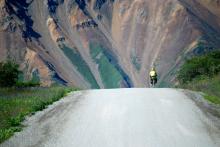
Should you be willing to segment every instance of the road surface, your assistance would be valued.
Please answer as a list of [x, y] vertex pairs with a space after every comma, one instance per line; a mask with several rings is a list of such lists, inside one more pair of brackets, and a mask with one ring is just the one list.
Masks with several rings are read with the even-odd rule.
[[118, 89], [116, 90], [100, 90], [82, 91], [71, 94], [62, 100], [49, 107], [49, 108], [29, 118], [25, 123], [27, 125], [22, 132], [17, 133], [7, 141], [0, 145], [2, 147], [220, 147], [220, 142], [219, 131], [199, 108], [195, 104], [192, 100], [179, 90], [169, 89]]

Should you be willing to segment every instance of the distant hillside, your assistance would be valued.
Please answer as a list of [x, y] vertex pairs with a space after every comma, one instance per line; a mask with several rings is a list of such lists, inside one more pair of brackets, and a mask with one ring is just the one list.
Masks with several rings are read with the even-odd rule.
[[131, 0], [27, 0], [0, 0], [0, 60], [4, 60], [8, 58], [14, 59], [20, 64], [20, 68], [24, 71], [24, 80], [32, 79], [35, 76], [39, 78], [43, 86], [48, 86], [54, 83], [60, 83], [66, 85], [75, 85], [82, 88], [105, 88], [128, 87], [144, 87], [148, 86], [148, 73], [152, 65], [155, 64], [159, 74], [159, 86], [173, 86], [176, 81], [176, 72], [186, 59], [208, 52], [220, 47], [220, 0]]

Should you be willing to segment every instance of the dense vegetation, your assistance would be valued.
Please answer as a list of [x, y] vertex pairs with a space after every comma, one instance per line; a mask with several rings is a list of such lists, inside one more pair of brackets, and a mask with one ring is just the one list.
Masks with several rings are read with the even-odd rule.
[[212, 77], [219, 73], [220, 71], [220, 51], [216, 51], [202, 56], [195, 57], [187, 61], [186, 62], [182, 67], [178, 75], [178, 78], [182, 85], [183, 84], [187, 83], [197, 78]]
[[10, 87], [15, 86], [17, 81], [18, 81], [18, 76], [20, 72], [18, 68], [19, 68], [19, 65], [12, 61], [9, 60], [5, 62], [0, 62], [0, 87]]
[[195, 57], [187, 61], [186, 62], [182, 67], [180, 71], [179, 70], [178, 78], [182, 85], [183, 84], [184, 84], [193, 80], [193, 79], [200, 78], [208, 77], [212, 77], [219, 73], [220, 71], [220, 51], [215, 51], [202, 56]]
[[185, 63], [180, 70], [178, 74], [178, 79], [180, 83], [180, 87], [198, 91], [201, 91], [205, 93], [205, 98], [211, 102], [216, 104], [220, 104], [220, 51], [215, 51], [204, 55], [195, 57], [185, 62]]
[[44, 109], [49, 105], [65, 96], [66, 94], [75, 89], [63, 87], [55, 87], [47, 88], [37, 87], [35, 88], [24, 88], [20, 89], [14, 88], [1, 88], [0, 91], [0, 143], [8, 138], [14, 134], [14, 132], [20, 131], [22, 129], [22, 125], [21, 123], [25, 118], [25, 116], [30, 115], [36, 112]]

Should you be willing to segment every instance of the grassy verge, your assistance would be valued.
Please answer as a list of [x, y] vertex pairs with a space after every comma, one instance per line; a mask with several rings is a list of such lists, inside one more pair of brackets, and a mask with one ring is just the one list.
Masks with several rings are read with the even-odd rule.
[[40, 111], [44, 109], [49, 105], [65, 96], [65, 95], [71, 91], [75, 90], [77, 89], [62, 87], [53, 87], [49, 88], [22, 88], [24, 89], [8, 88], [0, 89], [0, 143], [12, 136], [14, 133], [22, 130], [22, 126], [21, 122], [25, 119], [25, 116], [33, 114], [37, 111]]
[[220, 98], [219, 98], [215, 96], [209, 95], [205, 95], [205, 97], [204, 98], [209, 101], [215, 104], [220, 105]]
[[183, 85], [181, 88], [189, 89], [191, 90], [204, 92], [205, 94], [204, 98], [210, 102], [216, 104], [220, 105], [220, 75], [217, 75], [211, 78], [206, 77], [194, 79], [194, 80], [188, 83]]

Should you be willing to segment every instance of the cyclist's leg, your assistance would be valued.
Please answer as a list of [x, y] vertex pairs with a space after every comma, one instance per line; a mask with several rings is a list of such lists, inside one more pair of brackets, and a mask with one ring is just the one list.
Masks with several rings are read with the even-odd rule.
[[153, 79], [154, 78], [150, 77], [150, 82], [152, 86], [153, 83]]

